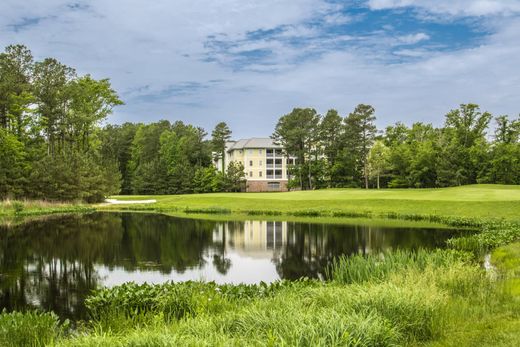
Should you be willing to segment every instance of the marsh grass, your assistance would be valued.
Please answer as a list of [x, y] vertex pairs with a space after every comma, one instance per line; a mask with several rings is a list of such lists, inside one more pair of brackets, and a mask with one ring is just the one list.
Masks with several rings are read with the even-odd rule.
[[429, 251], [420, 249], [416, 251], [395, 250], [396, 251], [379, 254], [344, 256], [336, 258], [326, 272], [328, 278], [334, 281], [345, 284], [360, 283], [371, 281], [384, 281], [390, 274], [408, 270], [423, 270], [430, 265], [435, 268], [442, 267], [448, 267], [461, 262], [468, 262], [471, 257], [469, 253], [453, 250], [441, 250]]
[[0, 201], [0, 216], [14, 216], [18, 217], [49, 214], [75, 212], [86, 212], [92, 211], [96, 210], [92, 207], [78, 203], [57, 202], [53, 202], [41, 200], [11, 200], [7, 199], [7, 200]]
[[[87, 330], [75, 336], [58, 340], [56, 345], [71, 346], [224, 346], [237, 345], [260, 346], [414, 346], [444, 341], [445, 345], [455, 345], [454, 339], [475, 342], [471, 335], [479, 332], [474, 329], [487, 329], [489, 346], [502, 344], [502, 328], [513, 329], [520, 303], [511, 300], [511, 294], [501, 291], [474, 259], [471, 253], [454, 250], [414, 251], [398, 251], [381, 256], [371, 255], [340, 259], [330, 268], [331, 281], [304, 280], [296, 281], [281, 281], [270, 284], [244, 285], [221, 285], [211, 282], [190, 282], [149, 285], [128, 284], [96, 291], [86, 302], [92, 317]], [[514, 340], [515, 334], [507, 330], [507, 338]]]
[[60, 324], [58, 317], [53, 313], [46, 313], [35, 311], [29, 311], [24, 313], [18, 312], [9, 313], [4, 310], [0, 315], [0, 346], [8, 347], [33, 346], [46, 346], [54, 342], [65, 334], [69, 326], [68, 320]]
[[184, 208], [183, 212], [187, 214], [230, 214], [232, 210], [225, 208], [217, 207], [199, 208], [187, 207], [185, 208]]

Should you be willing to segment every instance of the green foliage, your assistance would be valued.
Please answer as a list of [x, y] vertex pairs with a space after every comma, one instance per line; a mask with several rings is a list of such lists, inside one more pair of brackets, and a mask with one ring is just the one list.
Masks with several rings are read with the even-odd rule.
[[215, 127], [215, 128], [212, 132], [212, 137], [211, 142], [213, 153], [214, 153], [213, 158], [216, 161], [221, 160], [221, 172], [225, 173], [226, 164], [225, 162], [225, 158], [226, 142], [230, 140], [232, 133], [228, 126], [225, 122], [219, 122]]
[[193, 180], [194, 193], [207, 193], [219, 191], [221, 190], [221, 179], [222, 175], [212, 166], [208, 167], [201, 167], [196, 170], [194, 175]]
[[105, 196], [119, 192], [120, 180], [119, 170], [114, 168], [115, 161], [104, 160], [99, 154], [99, 143], [96, 136], [100, 124], [112, 111], [113, 107], [122, 104], [107, 79], [97, 80], [88, 75], [79, 77], [74, 70], [54, 59], [50, 58], [35, 62], [30, 51], [24, 46], [7, 46], [5, 53], [0, 53], [0, 151], [2, 155], [0, 159], [0, 198], [42, 198], [54, 200], [83, 200], [89, 202], [102, 201]]
[[25, 177], [27, 169], [26, 153], [24, 151], [24, 145], [19, 141], [15, 135], [9, 133], [0, 127], [0, 149], [1, 153], [0, 160], [0, 199], [10, 197], [20, 196], [25, 189], [26, 180]]
[[273, 133], [272, 137], [276, 143], [281, 145], [286, 153], [290, 156], [296, 157], [299, 168], [297, 177], [301, 189], [313, 189], [313, 174], [311, 168], [311, 158], [317, 155], [315, 151], [318, 144], [320, 133], [319, 122], [320, 124], [320, 117], [314, 109], [308, 108], [303, 109], [299, 108], [294, 108], [292, 112], [281, 117], [278, 122]]
[[347, 284], [380, 281], [386, 280], [391, 275], [400, 272], [411, 270], [424, 271], [427, 267], [440, 268], [438, 267], [447, 268], [457, 263], [463, 263], [469, 261], [472, 255], [465, 253], [452, 250], [440, 250], [432, 252], [424, 250], [410, 251], [400, 250], [383, 254], [362, 256], [363, 255], [346, 256], [340, 257], [334, 260], [328, 272], [328, 277], [340, 283]]
[[46, 346], [54, 342], [64, 335], [69, 326], [69, 322], [60, 323], [58, 317], [53, 313], [46, 313], [35, 311], [23, 312], [16, 312], [8, 313], [4, 310], [0, 315], [0, 345], [7, 347], [29, 347]]
[[469, 236], [455, 238], [448, 240], [448, 244], [453, 248], [477, 252], [481, 252], [488, 251], [497, 247], [505, 245], [520, 240], [520, 224], [512, 222], [500, 221], [498, 222], [488, 222], [483, 224], [479, 232]]

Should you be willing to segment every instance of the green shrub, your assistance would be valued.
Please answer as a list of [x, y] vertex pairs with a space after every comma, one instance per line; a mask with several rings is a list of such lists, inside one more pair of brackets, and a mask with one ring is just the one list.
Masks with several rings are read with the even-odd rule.
[[194, 282], [190, 281], [176, 283], [172, 282], [158, 285], [128, 283], [120, 286], [98, 290], [85, 300], [85, 304], [92, 319], [98, 323], [101, 329], [109, 328], [119, 330], [123, 329], [134, 324], [150, 324], [156, 315], [160, 315], [166, 321], [173, 321], [202, 314], [217, 313], [229, 308], [231, 302], [244, 300], [249, 301], [253, 299], [270, 297], [284, 289], [320, 285], [318, 281], [303, 279], [298, 281], [280, 281], [269, 284], [264, 283], [249, 285], [245, 284], [235, 285], [225, 284], [220, 286], [213, 282]]
[[448, 245], [453, 248], [458, 249], [476, 252], [485, 252], [497, 247], [511, 243], [520, 240], [520, 224], [503, 221], [497, 222], [485, 223], [479, 232], [470, 236], [451, 238], [453, 239], [448, 240]]
[[225, 208], [218, 207], [200, 208], [195, 208], [187, 207], [184, 209], [184, 213], [190, 214], [230, 214], [232, 210]]
[[19, 201], [14, 201], [12, 204], [15, 214], [19, 214], [23, 211], [25, 207], [23, 203]]
[[36, 311], [23, 312], [16, 312], [8, 313], [4, 310], [0, 315], [0, 345], [5, 347], [40, 346], [45, 346], [55, 341], [67, 331], [69, 324], [67, 320], [61, 325], [58, 318], [54, 313], [44, 313]]

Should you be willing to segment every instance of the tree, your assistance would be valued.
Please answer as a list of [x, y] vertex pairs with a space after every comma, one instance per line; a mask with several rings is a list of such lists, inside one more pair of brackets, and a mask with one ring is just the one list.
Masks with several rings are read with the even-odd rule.
[[492, 145], [487, 168], [484, 174], [479, 180], [479, 182], [486, 183], [515, 184], [520, 184], [520, 119], [510, 120], [508, 116], [499, 116], [495, 118], [497, 125]]
[[231, 161], [228, 166], [226, 173], [226, 181], [225, 190], [233, 192], [237, 192], [241, 191], [244, 185], [245, 181], [245, 175], [243, 163], [235, 161]]
[[27, 166], [23, 144], [12, 134], [8, 133], [7, 130], [0, 127], [0, 199], [4, 199], [8, 197], [16, 197], [20, 196], [24, 190], [24, 185], [28, 182], [24, 179]]
[[100, 143], [99, 151], [103, 162], [117, 162], [122, 177], [121, 190], [121, 194], [131, 194], [132, 190], [131, 181], [132, 177], [132, 173], [129, 167], [129, 163], [131, 159], [131, 151], [133, 139], [140, 124], [126, 122], [121, 125], [107, 125], [97, 133], [97, 137]]
[[71, 93], [70, 83], [76, 76], [75, 70], [62, 64], [55, 59], [48, 58], [41, 62], [36, 62], [34, 72], [34, 87], [37, 106], [36, 112], [40, 118], [40, 124], [45, 135], [48, 149], [48, 153], [52, 156], [57, 152], [64, 150], [66, 137], [67, 125], [67, 111], [70, 104]]
[[217, 170], [212, 165], [207, 167], [199, 167], [195, 172], [193, 179], [193, 184], [194, 190], [193, 188], [194, 193], [208, 193], [218, 191], [220, 187], [218, 182], [219, 178]]
[[[299, 108], [295, 108], [292, 112], [281, 117], [276, 126], [272, 137], [276, 143], [282, 146], [287, 155], [296, 157], [298, 169], [300, 185], [300, 189], [313, 189], [312, 170], [311, 161], [317, 157], [317, 152], [319, 144], [319, 129], [320, 117], [314, 109], [308, 108], [303, 109]], [[306, 172], [307, 179], [305, 183], [303, 177]]]
[[482, 113], [478, 105], [474, 104], [462, 104], [459, 109], [451, 110], [446, 116], [445, 126], [440, 139], [442, 152], [441, 152], [439, 164], [438, 184], [441, 186], [447, 186], [469, 184], [477, 183], [477, 179], [479, 172], [483, 171], [486, 160], [485, 160], [488, 144], [485, 137], [487, 128], [492, 115], [487, 112]]
[[368, 180], [369, 176], [368, 157], [371, 147], [374, 141], [377, 130], [374, 122], [376, 118], [374, 117], [375, 109], [369, 105], [359, 104], [355, 109], [345, 120], [346, 131], [345, 132], [347, 149], [354, 158], [361, 169], [365, 187], [368, 190]]
[[221, 165], [222, 173], [224, 173], [226, 167], [225, 160], [226, 142], [230, 140], [232, 133], [228, 126], [225, 122], [219, 122], [216, 126], [212, 133], [212, 139], [211, 141], [213, 150], [215, 154], [214, 157], [215, 161], [221, 160]]
[[29, 49], [22, 45], [13, 45], [6, 47], [5, 52], [0, 54], [0, 126], [17, 135], [20, 140], [24, 140], [24, 136], [28, 126], [32, 123], [32, 112], [29, 106], [33, 101], [32, 87], [31, 82], [32, 82], [34, 66], [33, 57]]
[[380, 177], [389, 167], [389, 150], [382, 141], [376, 141], [372, 147], [369, 154], [368, 160], [370, 171], [371, 176], [375, 176], [377, 184], [377, 189], [380, 189]]
[[79, 150], [85, 151], [90, 148], [90, 140], [95, 129], [101, 121], [111, 114], [114, 107], [123, 103], [119, 98], [117, 94], [111, 87], [108, 79], [96, 80], [87, 75], [74, 80], [69, 83], [70, 103], [68, 114], [64, 122], [64, 127], [68, 141]]
[[326, 161], [327, 183], [329, 187], [333, 186], [333, 182], [337, 182], [340, 179], [334, 175], [333, 169], [337, 161], [337, 159], [343, 146], [342, 140], [344, 128], [342, 125], [342, 117], [338, 115], [337, 111], [331, 108], [327, 113], [322, 120], [319, 127], [319, 135], [320, 145], [322, 148]]

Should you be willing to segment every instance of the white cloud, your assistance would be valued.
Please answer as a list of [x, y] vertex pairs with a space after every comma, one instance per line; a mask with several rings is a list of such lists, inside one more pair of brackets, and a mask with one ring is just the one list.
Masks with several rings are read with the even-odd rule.
[[422, 41], [429, 40], [430, 36], [424, 33], [418, 33], [414, 34], [411, 34], [398, 37], [398, 41], [401, 43], [408, 45], [412, 45], [418, 43]]
[[[72, 9], [66, 1], [54, 0], [40, 1], [1, 0], [0, 5], [0, 47], [16, 42], [29, 45], [38, 59], [53, 56], [85, 73], [92, 73], [96, 78], [109, 77], [127, 104], [118, 108], [111, 121], [151, 121], [163, 118], [184, 120], [209, 129], [220, 120], [228, 120], [237, 137], [270, 135], [278, 117], [296, 106], [312, 106], [323, 112], [333, 106], [346, 115], [359, 102], [371, 103], [377, 108], [380, 126], [397, 121], [423, 120], [441, 124], [443, 113], [463, 102], [477, 102], [496, 114], [519, 113], [517, 98], [520, 93], [520, 67], [516, 60], [520, 53], [520, 20], [514, 16], [492, 22], [495, 33], [478, 47], [449, 52], [428, 51], [422, 48], [404, 50], [399, 47], [429, 40], [428, 34], [421, 32], [398, 36], [384, 32], [365, 37], [348, 33], [324, 37], [307, 23], [319, 19], [331, 25], [347, 20], [343, 14], [336, 14], [324, 0], [250, 0], [197, 1], [91, 0], [88, 8]], [[471, 13], [512, 13], [517, 2], [502, 1], [499, 8], [486, 7], [487, 1], [422, 1], [413, 2], [438, 13], [450, 4], [455, 4], [448, 14], [464, 15], [464, 3]], [[231, 62], [239, 54], [256, 49], [270, 50], [273, 55], [261, 64], [244, 56], [248, 69], [233, 69]], [[248, 33], [284, 27], [277, 39], [248, 40]], [[372, 1], [375, 8], [403, 6], [412, 1]], [[222, 41], [216, 45], [233, 44], [227, 52], [208, 47], [208, 36]], [[300, 46], [290, 46], [283, 41], [297, 38], [310, 39]], [[411, 61], [389, 62], [386, 55], [397, 58], [414, 57]], [[41, 18], [36, 22], [31, 22], [30, 18]], [[12, 25], [19, 25], [14, 33]]]
[[408, 7], [415, 7], [434, 14], [447, 14], [453, 16], [480, 16], [502, 14], [511, 14], [520, 12], [520, 1], [516, 0], [368, 0], [368, 6], [374, 10]]

